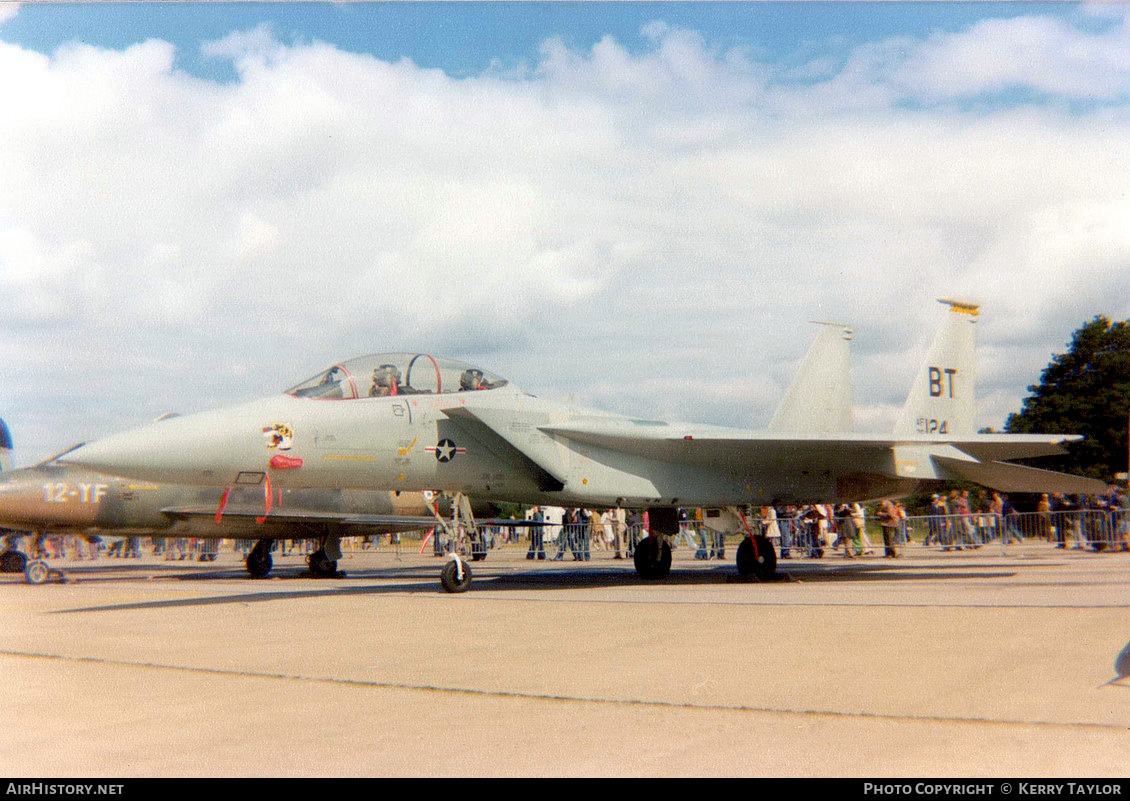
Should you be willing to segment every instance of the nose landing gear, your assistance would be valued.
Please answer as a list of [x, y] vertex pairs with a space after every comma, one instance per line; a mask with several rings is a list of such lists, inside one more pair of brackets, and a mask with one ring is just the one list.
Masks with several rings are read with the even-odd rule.
[[468, 591], [471, 585], [471, 572], [469, 567], [459, 555], [453, 553], [448, 556], [449, 561], [444, 566], [441, 572], [441, 584], [444, 590], [450, 593], [462, 593]]

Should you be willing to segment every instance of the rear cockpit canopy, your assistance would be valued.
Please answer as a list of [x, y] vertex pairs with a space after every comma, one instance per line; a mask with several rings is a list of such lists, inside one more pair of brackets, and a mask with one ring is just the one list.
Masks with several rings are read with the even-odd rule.
[[508, 385], [506, 380], [471, 365], [444, 358], [421, 353], [381, 353], [361, 357], [338, 363], [298, 385], [287, 390], [286, 394], [296, 397], [323, 400], [346, 400], [370, 397], [451, 393], [464, 391], [489, 390]]

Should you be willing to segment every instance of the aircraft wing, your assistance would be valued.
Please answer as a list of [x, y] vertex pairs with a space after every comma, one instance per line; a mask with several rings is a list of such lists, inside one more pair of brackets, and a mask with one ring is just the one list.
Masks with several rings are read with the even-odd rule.
[[953, 448], [979, 461], [999, 461], [1063, 454], [1061, 443], [1082, 438], [1076, 435], [1001, 434], [969, 435], [963, 437], [915, 436], [840, 433], [836, 434], [811, 434], [763, 433], [708, 427], [676, 427], [661, 423], [638, 424], [633, 421], [602, 420], [579, 424], [548, 425], [540, 427], [543, 432], [587, 444], [658, 460], [720, 467], [719, 461], [737, 461], [743, 464], [758, 463], [768, 458], [773, 460], [848, 453], [861, 455], [883, 453], [899, 447], [926, 448]]
[[[315, 511], [274, 507], [265, 517], [263, 508], [227, 507], [222, 514], [224, 518], [254, 519], [263, 518], [265, 523], [287, 524], [314, 523], [338, 523], [344, 526], [380, 527], [388, 531], [405, 531], [431, 528], [437, 524], [436, 517], [417, 515], [387, 515]], [[168, 507], [161, 509], [161, 513], [176, 519], [214, 518], [218, 509], [213, 506], [187, 506], [183, 507]], [[478, 526], [497, 526], [523, 528], [541, 526], [546, 524], [503, 518], [475, 519]]]
[[[600, 459], [594, 448], [656, 461], [716, 471], [773, 473], [784, 469], [830, 471], [845, 474], [867, 468], [894, 477], [924, 480], [962, 478], [1004, 491], [1046, 491], [1096, 493], [1106, 488], [1100, 481], [1005, 463], [1009, 460], [1061, 454], [1063, 442], [1081, 439], [1075, 435], [1003, 434], [966, 434], [961, 436], [765, 432], [608, 417], [595, 417], [558, 423], [542, 423], [535, 428], [556, 442], [589, 451], [590, 457]], [[470, 408], [468, 404], [457, 411], [459, 419], [471, 418], [519, 454], [541, 474], [562, 478], [565, 472], [557, 449], [536, 443], [530, 437], [508, 436], [507, 432], [521, 428], [491, 410]]]
[[850, 471], [869, 465], [887, 465], [893, 476], [923, 480], [963, 479], [1004, 492], [1050, 492], [1100, 494], [1107, 486], [1099, 480], [1007, 463], [1007, 460], [1061, 454], [1063, 442], [1081, 439], [1078, 435], [1024, 435], [990, 434], [945, 438], [925, 436], [892, 437], [888, 435], [849, 434], [815, 435], [758, 434], [738, 431], [728, 435], [709, 431], [664, 432], [660, 426], [648, 426], [638, 431], [626, 430], [620, 421], [601, 422], [595, 425], [563, 425], [543, 426], [542, 431], [577, 442], [659, 461], [690, 465], [708, 469], [774, 471], [786, 465], [795, 469]]
[[[426, 528], [436, 525], [436, 518], [428, 516], [394, 515], [377, 515], [340, 512], [315, 511], [274, 507], [265, 516], [263, 508], [229, 507], [223, 511], [223, 518], [265, 518], [264, 522], [289, 524], [312, 523], [337, 523], [348, 526], [377, 526], [399, 531]], [[217, 512], [216, 506], [163, 507], [159, 512], [175, 519], [214, 518]]]

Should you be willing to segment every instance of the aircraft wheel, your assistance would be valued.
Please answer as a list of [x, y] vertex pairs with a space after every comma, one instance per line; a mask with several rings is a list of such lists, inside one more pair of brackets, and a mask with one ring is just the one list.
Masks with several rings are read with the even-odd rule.
[[775, 549], [767, 537], [760, 535], [755, 535], [757, 544], [757, 558], [754, 554], [754, 545], [748, 537], [743, 538], [737, 549], [736, 562], [739, 575], [743, 577], [755, 576], [762, 581], [770, 579], [775, 575], [777, 559]]
[[444, 590], [450, 593], [461, 593], [469, 590], [471, 583], [471, 572], [469, 566], [464, 562], [462, 565], [462, 580], [458, 578], [459, 568], [454, 559], [445, 564], [441, 572], [441, 584]]
[[34, 585], [39, 585], [44, 583], [48, 580], [50, 573], [47, 563], [41, 560], [35, 560], [28, 564], [25, 570], [25, 577], [27, 582]]
[[633, 557], [637, 573], [640, 578], [646, 580], [657, 580], [664, 579], [669, 575], [672, 561], [671, 548], [664, 538], [659, 538], [658, 553], [653, 553], [656, 549], [655, 537], [649, 536], [639, 542], [635, 549]]
[[11, 573], [21, 573], [25, 571], [27, 564], [27, 558], [21, 551], [9, 550], [0, 555], [0, 572]]
[[259, 578], [265, 577], [270, 571], [273, 565], [273, 561], [269, 552], [263, 551], [256, 548], [248, 556], [245, 564], [247, 570], [252, 577]]
[[328, 559], [324, 549], [319, 549], [310, 556], [308, 562], [309, 568], [312, 573], [319, 577], [335, 577], [337, 574], [337, 561]]

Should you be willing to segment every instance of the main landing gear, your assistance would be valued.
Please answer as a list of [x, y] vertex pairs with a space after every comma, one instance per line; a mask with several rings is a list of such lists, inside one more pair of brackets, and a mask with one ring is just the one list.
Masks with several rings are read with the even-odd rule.
[[273, 542], [271, 539], [259, 539], [249, 554], [245, 562], [246, 569], [251, 576], [257, 578], [262, 578], [268, 575], [273, 565], [273, 561], [270, 553]]
[[44, 536], [41, 532], [35, 532], [29, 535], [29, 547], [30, 557], [22, 552], [10, 547], [6, 548], [0, 555], [0, 569], [4, 572], [23, 573], [27, 583], [35, 585], [43, 584], [51, 580], [66, 582], [67, 578], [62, 570], [51, 568], [44, 558], [43, 540]]
[[[338, 534], [327, 534], [323, 538], [321, 547], [307, 558], [310, 573], [319, 578], [337, 578], [344, 575], [338, 571], [338, 561], [341, 557], [340, 539]], [[251, 577], [262, 578], [269, 574], [273, 566], [271, 551], [274, 543], [273, 539], [264, 538], [258, 540], [246, 559], [245, 566]]]
[[28, 561], [26, 555], [17, 550], [5, 550], [0, 555], [0, 572], [9, 573], [21, 573], [25, 571]]
[[743, 538], [737, 549], [736, 563], [739, 575], [744, 578], [755, 577], [763, 582], [772, 579], [776, 572], [777, 557], [774, 547], [769, 539], [762, 535], [751, 535]]
[[315, 577], [324, 578], [335, 578], [343, 576], [338, 571], [338, 561], [342, 555], [340, 549], [339, 538], [333, 534], [325, 538], [322, 547], [309, 556], [308, 563], [310, 571]]
[[667, 578], [670, 572], [672, 561], [671, 549], [664, 535], [650, 534], [638, 543], [634, 551], [633, 557], [637, 575], [645, 581], [660, 580]]
[[[737, 549], [736, 564], [739, 575], [744, 578], [756, 578], [761, 581], [770, 581], [776, 575], [777, 556], [773, 544], [766, 536], [752, 534], [743, 538]], [[639, 542], [634, 553], [635, 568], [640, 579], [647, 581], [656, 581], [668, 578], [672, 562], [671, 550], [664, 536], [652, 534]]]

